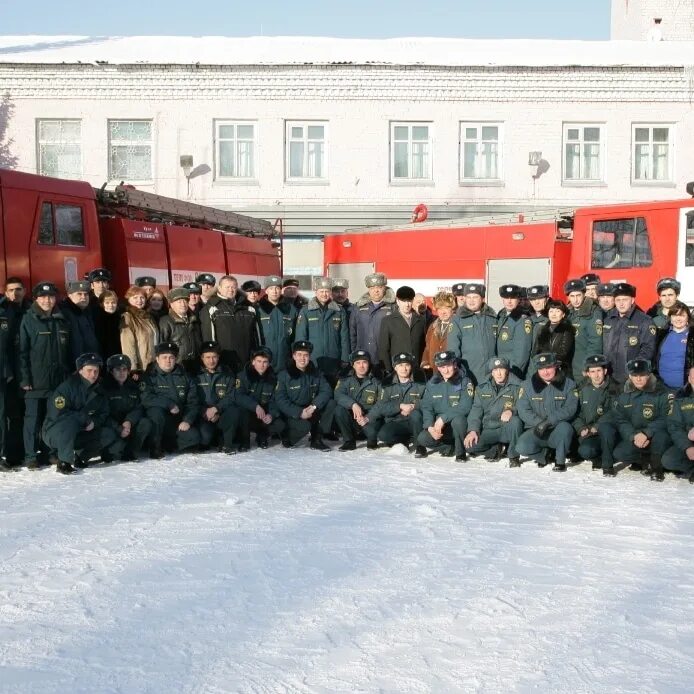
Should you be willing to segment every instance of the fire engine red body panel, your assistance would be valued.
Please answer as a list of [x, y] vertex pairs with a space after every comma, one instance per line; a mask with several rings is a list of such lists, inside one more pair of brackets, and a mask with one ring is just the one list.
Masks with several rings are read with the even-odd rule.
[[253, 278], [261, 278], [266, 275], [279, 274], [279, 257], [275, 248], [266, 240], [231, 234], [223, 234], [224, 243], [228, 273], [237, 277], [239, 280]]
[[203, 272], [209, 272], [215, 275], [217, 279], [226, 274], [225, 252], [222, 232], [176, 226], [166, 226], [166, 234], [168, 243], [169, 263], [171, 274], [171, 286], [179, 286], [184, 283], [194, 281], [197, 275]]

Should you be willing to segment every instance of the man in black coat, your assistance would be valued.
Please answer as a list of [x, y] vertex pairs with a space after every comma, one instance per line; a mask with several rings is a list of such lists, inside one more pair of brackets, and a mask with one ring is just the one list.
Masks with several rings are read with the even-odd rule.
[[415, 295], [415, 290], [408, 286], [402, 286], [397, 289], [396, 296], [397, 311], [385, 316], [381, 322], [380, 333], [378, 341], [379, 359], [381, 369], [390, 370], [394, 357], [398, 354], [403, 353], [414, 354], [417, 363], [421, 362], [425, 344], [426, 328], [426, 321], [424, 317], [413, 310], [413, 302]]
[[67, 287], [67, 298], [59, 303], [59, 309], [70, 325], [70, 342], [71, 360], [75, 360], [82, 354], [92, 352], [100, 354], [100, 345], [96, 335], [93, 312], [89, 308], [89, 300], [90, 284], [87, 280], [68, 282]]
[[14, 466], [7, 461], [6, 438], [7, 429], [6, 394], [10, 385], [15, 379], [15, 346], [12, 341], [14, 317], [14, 313], [8, 307], [9, 301], [3, 295], [0, 299], [0, 470], [11, 470]]
[[200, 323], [198, 316], [189, 306], [190, 291], [182, 287], [172, 289], [168, 294], [169, 310], [167, 315], [162, 317], [159, 322], [159, 342], [174, 342], [179, 348], [178, 363], [182, 364], [189, 374], [194, 374], [198, 369], [198, 358], [202, 341]]
[[203, 341], [216, 341], [221, 347], [221, 362], [236, 372], [240, 371], [249, 359], [251, 352], [259, 346], [259, 330], [256, 318], [256, 311], [246, 300], [244, 295], [238, 288], [238, 282], [233, 276], [225, 275], [219, 282], [217, 293], [208, 300], [200, 314]]

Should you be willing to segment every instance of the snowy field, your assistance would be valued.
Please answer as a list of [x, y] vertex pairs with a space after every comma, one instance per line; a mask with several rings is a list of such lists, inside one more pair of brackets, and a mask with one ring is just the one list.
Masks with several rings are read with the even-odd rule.
[[237, 456], [206, 455], [92, 468], [66, 479], [51, 470], [19, 472], [0, 476], [0, 691], [80, 693], [365, 692], [693, 692], [694, 683], [694, 487], [669, 475], [661, 485], [628, 471], [609, 481], [582, 465], [560, 474], [526, 463], [519, 471], [478, 459], [464, 465], [436, 456], [420, 461], [388, 451], [319, 454], [314, 451], [274, 449]]

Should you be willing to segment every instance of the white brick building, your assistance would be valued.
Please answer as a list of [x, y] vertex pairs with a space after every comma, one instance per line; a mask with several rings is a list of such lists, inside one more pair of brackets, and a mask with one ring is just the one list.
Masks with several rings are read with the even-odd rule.
[[[694, 179], [694, 42], [491, 41], [416, 39], [378, 41], [286, 38], [162, 38], [88, 39], [69, 37], [0, 37], [0, 95], [4, 95], [5, 137], [12, 140], [4, 150], [5, 163], [27, 171], [82, 178], [97, 186], [125, 179], [146, 190], [285, 221], [285, 229], [298, 240], [286, 246], [286, 272], [307, 275], [321, 270], [321, 233], [362, 225], [405, 222], [417, 202], [427, 204], [434, 219], [601, 202], [682, 197], [686, 181]], [[193, 157], [193, 175], [188, 183], [179, 162], [185, 154]]]

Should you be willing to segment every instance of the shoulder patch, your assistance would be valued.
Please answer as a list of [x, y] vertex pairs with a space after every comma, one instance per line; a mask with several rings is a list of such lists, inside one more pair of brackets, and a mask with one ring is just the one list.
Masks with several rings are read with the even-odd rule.
[[54, 398], [54, 404], [56, 408], [60, 410], [61, 409], [65, 408], [66, 404], [66, 402], [65, 398], [61, 396], [58, 396]]
[[467, 388], [467, 392], [468, 396], [473, 397], [474, 393], [474, 387], [472, 383], [468, 383]]
[[529, 319], [525, 319], [524, 324], [524, 329], [526, 333], [526, 334], [530, 334], [532, 331], [532, 323]]
[[524, 388], [521, 386], [519, 389], [519, 393], [518, 397], [520, 398], [523, 397], [524, 393]]
[[650, 325], [649, 327], [649, 331], [651, 335], [655, 336], [656, 332], [656, 328], [654, 325]]
[[235, 388], [239, 388], [241, 384], [241, 381], [238, 377], [235, 381]]

